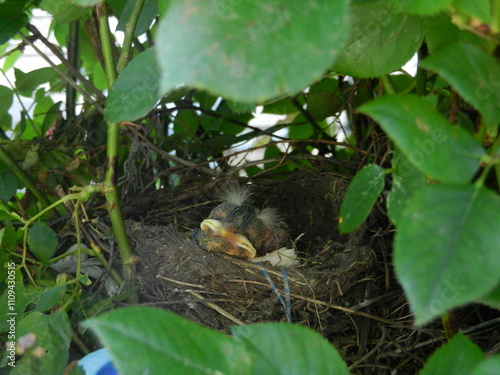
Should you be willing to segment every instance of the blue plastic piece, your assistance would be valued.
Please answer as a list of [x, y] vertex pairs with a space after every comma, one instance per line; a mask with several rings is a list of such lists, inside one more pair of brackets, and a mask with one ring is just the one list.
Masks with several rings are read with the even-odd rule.
[[78, 364], [85, 371], [85, 375], [119, 375], [118, 372], [111, 361], [108, 351], [104, 348], [88, 354], [81, 359]]

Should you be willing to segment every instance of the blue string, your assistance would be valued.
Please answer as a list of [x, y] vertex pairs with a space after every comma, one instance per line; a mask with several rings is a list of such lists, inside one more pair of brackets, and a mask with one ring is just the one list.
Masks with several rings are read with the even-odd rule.
[[267, 271], [260, 262], [256, 263], [260, 267], [262, 272], [266, 278], [269, 284], [277, 296], [278, 300], [282, 305], [284, 309], [285, 314], [287, 321], [291, 323], [291, 310], [290, 297], [290, 293], [287, 275], [283, 267], [280, 267], [281, 269], [284, 282], [284, 286], [286, 302], [285, 301], [274, 283], [270, 277]]
[[284, 283], [284, 288], [286, 304], [285, 309], [285, 314], [289, 323], [291, 323], [291, 309], [290, 292], [288, 279], [286, 271], [284, 267], [280, 266]]

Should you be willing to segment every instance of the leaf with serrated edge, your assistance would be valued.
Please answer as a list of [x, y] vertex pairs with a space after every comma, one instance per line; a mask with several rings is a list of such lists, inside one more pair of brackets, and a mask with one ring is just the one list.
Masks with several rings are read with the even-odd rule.
[[348, 35], [348, 0], [314, 0], [302, 2], [282, 0], [252, 1], [218, 1], [192, 0], [172, 2], [159, 24], [156, 43], [159, 64], [162, 72], [161, 91], [166, 92], [181, 84], [209, 90], [214, 93], [242, 102], [256, 102], [297, 92], [321, 77], [334, 61]]
[[[151, 374], [163, 374], [168, 368], [168, 373], [173, 375], [198, 374], [257, 374], [254, 369], [269, 363], [265, 360], [262, 364], [255, 360], [255, 353], [237, 344], [229, 337], [221, 333], [199, 325], [165, 310], [137, 306], [116, 310], [87, 321], [83, 324], [95, 331], [109, 351], [114, 364], [122, 375], [133, 375], [142, 374], [146, 370]], [[278, 375], [278, 372], [268, 371], [269, 375]]]
[[478, 299], [493, 290], [500, 281], [500, 235], [500, 197], [484, 187], [468, 186], [435, 185], [420, 189], [411, 199], [400, 223], [395, 238], [394, 262], [396, 274], [409, 300], [417, 324], [427, 323], [446, 311]]
[[403, 95], [399, 96], [384, 96], [362, 106], [359, 111], [366, 114], [375, 119], [413, 165], [429, 178], [452, 183], [468, 183], [478, 170], [481, 158], [486, 154], [481, 144], [475, 140], [473, 136], [459, 127], [454, 127], [445, 120], [441, 114], [436, 111], [432, 105], [422, 98], [412, 95]]
[[458, 333], [446, 343], [435, 351], [431, 356], [420, 373], [420, 375], [457, 375], [470, 374], [472, 369], [484, 358], [484, 354], [478, 346], [471, 341], [462, 333]]

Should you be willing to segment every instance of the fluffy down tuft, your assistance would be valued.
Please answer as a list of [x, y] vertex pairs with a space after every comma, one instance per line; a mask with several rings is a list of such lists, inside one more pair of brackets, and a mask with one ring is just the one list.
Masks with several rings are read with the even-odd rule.
[[257, 218], [261, 220], [265, 226], [266, 227], [271, 229], [276, 228], [283, 228], [285, 225], [282, 220], [281, 216], [276, 209], [272, 208], [264, 208], [257, 216]]
[[223, 201], [231, 203], [238, 206], [249, 203], [250, 197], [251, 195], [249, 186], [242, 186], [235, 184], [226, 184], [220, 192], [220, 197]]

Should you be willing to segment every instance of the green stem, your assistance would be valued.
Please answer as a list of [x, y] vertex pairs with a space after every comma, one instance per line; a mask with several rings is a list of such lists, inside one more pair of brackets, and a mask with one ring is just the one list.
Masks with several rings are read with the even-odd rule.
[[96, 7], [99, 24], [100, 37], [103, 55], [105, 63], [105, 71], [107, 79], [108, 87], [109, 89], [111, 87], [116, 79], [117, 75], [114, 56], [113, 51], [113, 46], [111, 40], [111, 34], [109, 29], [106, 6], [102, 4], [98, 4]]
[[[108, 122], [107, 143], [107, 166], [103, 190], [106, 200], [106, 205], [121, 258], [126, 289], [132, 288], [134, 284], [133, 281], [135, 266], [132, 250], [129, 243], [121, 210], [118, 192], [116, 184], [117, 168], [117, 163], [119, 147], [119, 133], [120, 129], [118, 123]], [[108, 85], [109, 89], [112, 86], [117, 76], [113, 54], [112, 46], [105, 6], [100, 4], [96, 6], [99, 19], [101, 43], [102, 46]], [[129, 302], [137, 302], [137, 297], [136, 293], [132, 293]]]
[[394, 87], [390, 78], [390, 76], [386, 75], [379, 77], [382, 84], [383, 85], [386, 92], [391, 95], [396, 95], [397, 93]]
[[[118, 143], [119, 127], [117, 123], [108, 123], [108, 133], [107, 156], [108, 164], [104, 184], [104, 191], [106, 199], [106, 206], [109, 214], [120, 255], [122, 263], [124, 277], [127, 289], [132, 288], [134, 284], [133, 281], [135, 266], [132, 250], [129, 243], [123, 218], [120, 205], [119, 196], [117, 190], [115, 178], [118, 150]], [[131, 302], [136, 302], [136, 296], [134, 293]]]
[[16, 176], [38, 200], [41, 203], [42, 207], [46, 207], [50, 205], [50, 202], [46, 196], [38, 189], [34, 183], [30, 178], [18, 165], [10, 156], [4, 148], [0, 144], [0, 160], [5, 163], [8, 167]]
[[446, 337], [449, 340], [455, 335], [458, 333], [458, 324], [457, 319], [454, 313], [452, 312], [447, 312], [442, 315], [441, 314], [441, 319]]
[[119, 57], [117, 69], [118, 73], [121, 73], [127, 64], [130, 58], [131, 47], [137, 22], [144, 4], [145, 0], [136, 0], [135, 4], [129, 20], [126, 24], [125, 36], [121, 55]]

